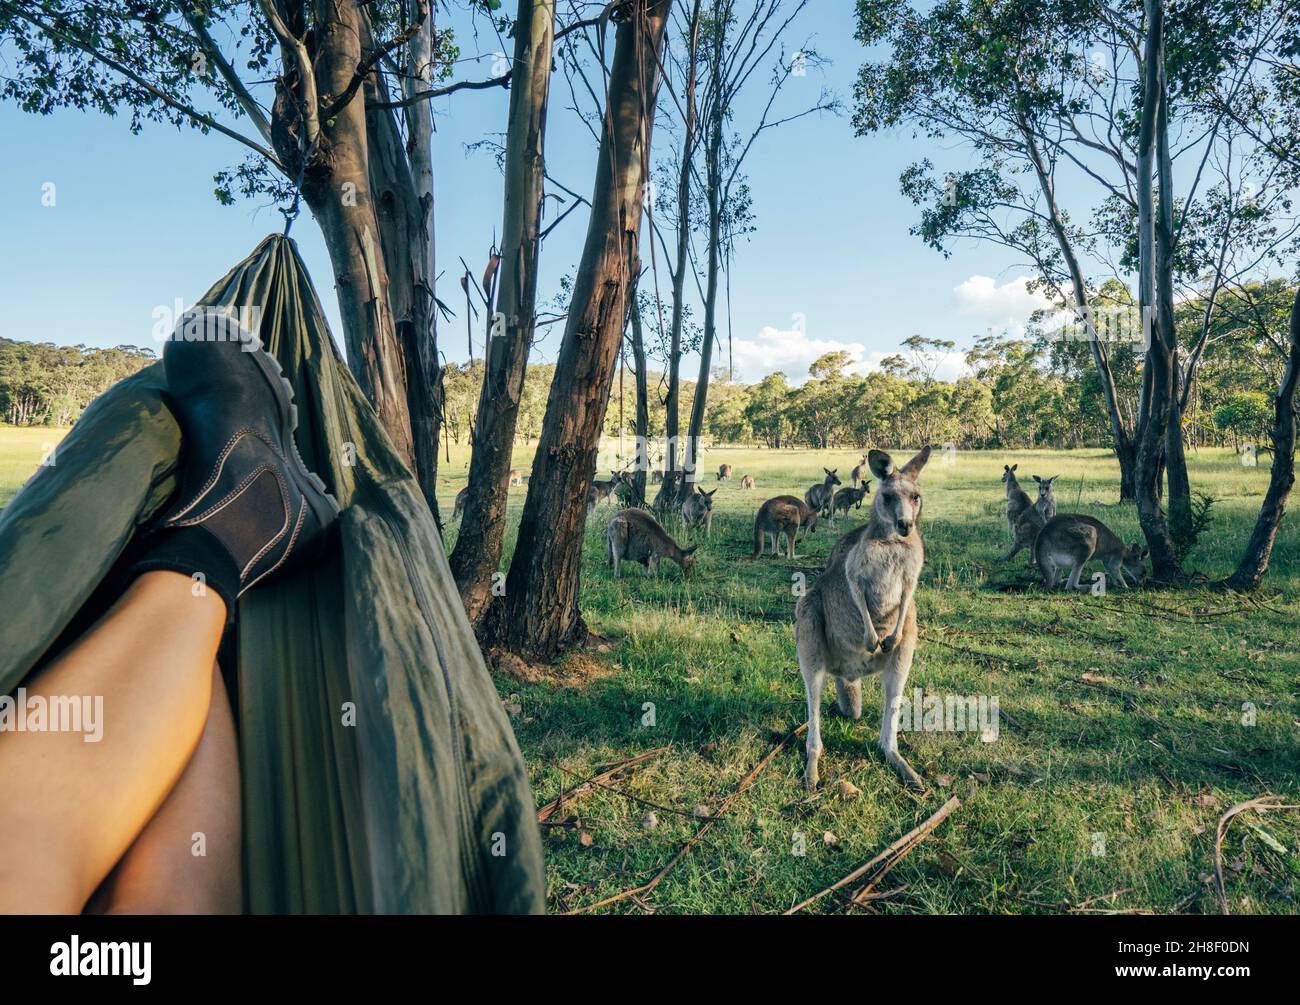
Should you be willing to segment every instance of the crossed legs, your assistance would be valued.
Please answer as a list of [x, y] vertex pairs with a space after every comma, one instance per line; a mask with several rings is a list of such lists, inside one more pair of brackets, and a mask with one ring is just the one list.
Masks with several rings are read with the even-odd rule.
[[0, 907], [0, 913], [80, 913], [83, 909], [196, 912], [238, 910], [240, 888], [237, 754], [229, 705], [214, 666], [226, 616], [225, 603], [210, 589], [195, 597], [191, 577], [172, 572], [149, 572], [134, 580], [111, 610], [82, 637], [25, 685], [28, 698], [102, 697], [102, 738], [90, 743], [81, 732], [0, 732]]

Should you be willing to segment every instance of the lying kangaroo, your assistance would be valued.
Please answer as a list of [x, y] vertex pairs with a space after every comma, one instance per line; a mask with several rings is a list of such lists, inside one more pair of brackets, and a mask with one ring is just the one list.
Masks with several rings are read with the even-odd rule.
[[755, 488], [756, 484], [754, 476], [746, 474], [741, 480], [741, 486], [742, 490], [752, 490]]
[[852, 469], [851, 475], [852, 487], [856, 489], [861, 481], [865, 480], [869, 470], [868, 465], [868, 458], [864, 455], [861, 462]]
[[1061, 476], [1054, 476], [1045, 480], [1034, 474], [1033, 479], [1038, 485], [1038, 496], [1034, 506], [1046, 522], [1057, 515], [1057, 506], [1052, 484]]
[[761, 557], [766, 549], [766, 537], [770, 534], [772, 538], [772, 552], [774, 556], [780, 555], [780, 538], [784, 534], [787, 542], [786, 557], [791, 560], [795, 559], [796, 540], [801, 529], [809, 533], [815, 532], [819, 521], [819, 513], [797, 497], [786, 495], [767, 500], [761, 506], [756, 516], [754, 532], [754, 559]]
[[805, 501], [810, 508], [816, 511], [823, 517], [830, 517], [835, 486], [842, 484], [837, 475], [837, 470], [824, 469], [825, 477], [823, 484], [812, 486], [805, 494]]
[[869, 465], [878, 482], [870, 522], [840, 539], [821, 576], [796, 606], [794, 634], [806, 692], [809, 718], [804, 786], [812, 792], [819, 781], [818, 762], [823, 749], [820, 732], [821, 698], [827, 674], [834, 677], [840, 711], [856, 720], [862, 715], [861, 677], [881, 672], [883, 691], [880, 742], [881, 753], [907, 784], [920, 788], [921, 778], [897, 750], [897, 739], [902, 697], [917, 642], [917, 621], [913, 598], [925, 555], [919, 527], [923, 501], [916, 481], [933, 451], [928, 446], [898, 470], [889, 454], [874, 449], [869, 455]]
[[1006, 487], [1006, 515], [1010, 532], [1014, 541], [1017, 522], [1023, 512], [1031, 507], [1032, 503], [1028, 495], [1023, 491], [1016, 478], [1015, 473], [1019, 464], [1010, 466], [1004, 465], [1004, 473], [1001, 479]]
[[1070, 569], [1066, 585], [1072, 591], [1080, 588], [1079, 580], [1087, 562], [1095, 558], [1102, 562], [1111, 580], [1122, 588], [1140, 585], [1147, 579], [1146, 559], [1149, 550], [1137, 543], [1128, 546], [1102, 522], [1090, 516], [1073, 514], [1061, 514], [1047, 522], [1034, 541], [1033, 560], [1040, 570], [1049, 589], [1055, 589], [1062, 570]]
[[695, 528], [704, 526], [706, 530], [706, 536], [711, 537], [711, 527], [713, 516], [713, 498], [718, 490], [707, 492], [697, 486], [696, 492], [689, 497], [682, 505], [681, 510], [683, 520], [688, 527]]
[[842, 512], [846, 517], [850, 508], [861, 509], [863, 500], [869, 493], [871, 483], [869, 479], [862, 481], [862, 485], [851, 488], [842, 488], [835, 493], [832, 506], [831, 524], [833, 527], [835, 514]]
[[719, 469], [717, 479], [719, 482], [727, 480], [731, 478], [734, 469], [732, 465], [728, 464], [722, 464]]
[[607, 528], [607, 544], [609, 563], [613, 569], [615, 579], [620, 579], [622, 561], [640, 562], [647, 571], [658, 575], [659, 560], [666, 558], [677, 563], [682, 570], [684, 578], [689, 578], [694, 570], [696, 546], [684, 550], [647, 511], [637, 509], [626, 509], [612, 517]]

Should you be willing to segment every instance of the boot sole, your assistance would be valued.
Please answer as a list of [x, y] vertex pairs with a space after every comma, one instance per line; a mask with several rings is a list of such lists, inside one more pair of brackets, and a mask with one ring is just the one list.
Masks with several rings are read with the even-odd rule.
[[257, 364], [276, 401], [281, 421], [282, 439], [289, 449], [290, 469], [300, 490], [315, 514], [323, 531], [338, 519], [340, 507], [337, 501], [328, 491], [322, 479], [307, 467], [299, 452], [294, 435], [298, 424], [298, 412], [292, 387], [278, 362], [263, 346], [261, 340], [253, 336], [256, 348], [248, 352]]

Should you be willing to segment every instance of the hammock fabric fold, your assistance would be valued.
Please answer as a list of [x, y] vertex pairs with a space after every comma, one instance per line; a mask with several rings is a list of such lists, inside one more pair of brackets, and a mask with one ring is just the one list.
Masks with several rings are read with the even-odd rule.
[[[243, 799], [246, 905], [252, 913], [538, 913], [545, 907], [541, 843], [527, 774], [509, 723], [461, 606], [431, 511], [335, 348], [314, 289], [292, 240], [271, 235], [208, 292], [198, 306], [242, 309], [293, 385], [299, 412], [297, 442], [308, 467], [320, 474], [342, 507], [338, 545], [326, 561], [242, 599], [235, 653]], [[102, 394], [0, 516], [0, 693], [11, 693], [56, 650], [60, 638], [138, 531], [173, 493], [180, 434], [165, 401], [167, 380], [159, 363]]]

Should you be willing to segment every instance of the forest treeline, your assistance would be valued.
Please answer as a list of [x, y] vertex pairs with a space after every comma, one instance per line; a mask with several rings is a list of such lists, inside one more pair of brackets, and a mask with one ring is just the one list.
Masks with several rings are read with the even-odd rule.
[[34, 343], [0, 338], [0, 417], [11, 425], [70, 426], [94, 398], [123, 378], [133, 374], [156, 360], [154, 352], [133, 346], [120, 346], [104, 349], [81, 346], [58, 346], [48, 343]]
[[[912, 337], [870, 373], [860, 373], [849, 353], [831, 352], [814, 361], [806, 373], [773, 373], [754, 384], [732, 381], [723, 367], [714, 371], [704, 433], [711, 442], [785, 448], [855, 448], [878, 444], [952, 443], [964, 449], [1108, 447], [1110, 434], [1102, 391], [1076, 326], [1050, 315], [1035, 319], [1025, 334], [987, 333], [960, 355], [954, 342]], [[1247, 285], [1216, 301], [1210, 346], [1183, 420], [1188, 446], [1243, 446], [1267, 440], [1272, 418], [1272, 394], [1286, 359], [1275, 348], [1285, 340], [1295, 288], [1278, 281]], [[156, 359], [151, 351], [131, 346], [102, 349], [0, 340], [0, 414], [12, 425], [70, 425], [97, 394]], [[447, 443], [469, 444], [483, 384], [483, 360], [446, 366], [444, 430]], [[555, 365], [535, 362], [526, 366], [515, 442], [530, 446], [540, 436]], [[616, 376], [603, 430], [608, 437], [636, 436], [636, 369], [625, 360]], [[1121, 407], [1130, 412], [1138, 408], [1141, 368], [1140, 330], [1135, 324], [1132, 338], [1111, 343]], [[666, 436], [668, 380], [662, 370], [647, 369], [650, 438]], [[1179, 331], [1189, 344], [1198, 337], [1206, 304], [1191, 298], [1179, 306]], [[955, 379], [940, 379], [940, 365], [959, 362], [968, 373]], [[694, 403], [696, 382], [682, 381], [682, 402]], [[1104, 293], [1124, 300], [1129, 292], [1111, 285]]]
[[[1078, 325], [1049, 313], [1035, 320], [1024, 334], [987, 333], [962, 354], [953, 342], [912, 337], [870, 373], [859, 373], [850, 354], [832, 351], [813, 362], [806, 373], [774, 373], [753, 384], [731, 381], [724, 367], [713, 372], [704, 429], [709, 442], [785, 448], [855, 448], [883, 444], [952, 443], [964, 449], [1109, 447], [1111, 434], [1103, 393]], [[1286, 360], [1276, 347], [1285, 342], [1295, 288], [1282, 281], [1247, 285], [1217, 299], [1201, 375], [1182, 418], [1187, 446], [1242, 446], [1266, 441], [1273, 419], [1272, 399]], [[483, 381], [483, 362], [446, 367], [446, 436], [452, 443], [468, 443]], [[1139, 408], [1142, 352], [1140, 322], [1118, 328], [1110, 350], [1121, 409], [1131, 415]], [[541, 432], [554, 365], [529, 364], [520, 401], [517, 443], [532, 444]], [[636, 370], [626, 361], [616, 375], [604, 428], [605, 436], [635, 436]], [[658, 441], [666, 436], [668, 379], [661, 370], [648, 369], [649, 436]], [[1178, 306], [1179, 335], [1189, 348], [1198, 339], [1206, 303], [1190, 298]], [[967, 375], [945, 380], [936, 373], [944, 362], [961, 364]], [[1112, 284], [1102, 291], [1103, 300], [1126, 301], [1129, 292]], [[688, 406], [694, 401], [696, 382], [682, 381], [682, 401]]]

